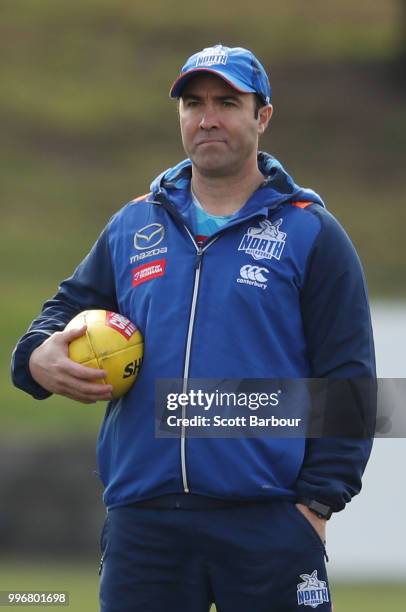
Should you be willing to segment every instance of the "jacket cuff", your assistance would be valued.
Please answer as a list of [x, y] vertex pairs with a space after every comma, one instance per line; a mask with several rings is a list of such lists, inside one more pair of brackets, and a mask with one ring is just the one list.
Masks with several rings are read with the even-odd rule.
[[29, 360], [32, 352], [46, 340], [50, 335], [46, 333], [37, 332], [28, 334], [25, 338], [22, 338], [13, 352], [11, 370], [12, 380], [15, 386], [29, 394], [39, 400], [49, 398], [52, 394], [37, 383], [32, 376], [29, 369]]
[[332, 512], [338, 512], [344, 509], [346, 504], [352, 499], [349, 495], [347, 499], [344, 495], [338, 496], [335, 492], [324, 490], [320, 487], [310, 485], [306, 483], [298, 481], [295, 486], [296, 495], [297, 495], [296, 501], [305, 498], [319, 502], [328, 506], [332, 509]]

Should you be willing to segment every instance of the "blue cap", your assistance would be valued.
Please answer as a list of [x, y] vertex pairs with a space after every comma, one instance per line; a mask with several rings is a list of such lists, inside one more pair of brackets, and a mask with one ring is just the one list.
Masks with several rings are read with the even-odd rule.
[[182, 68], [179, 76], [172, 85], [170, 92], [170, 97], [175, 98], [181, 97], [183, 88], [190, 78], [201, 72], [213, 74], [221, 78], [238, 91], [245, 93], [255, 93], [260, 96], [265, 104], [270, 104], [271, 98], [271, 88], [267, 74], [263, 66], [251, 51], [240, 47], [230, 48], [220, 44], [206, 48], [190, 57]]

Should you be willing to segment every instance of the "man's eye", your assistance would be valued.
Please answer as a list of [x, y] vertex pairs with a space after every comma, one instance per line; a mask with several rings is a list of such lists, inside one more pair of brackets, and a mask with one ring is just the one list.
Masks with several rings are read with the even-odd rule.
[[231, 107], [235, 106], [235, 102], [232, 100], [223, 100], [223, 106], [230, 107]]

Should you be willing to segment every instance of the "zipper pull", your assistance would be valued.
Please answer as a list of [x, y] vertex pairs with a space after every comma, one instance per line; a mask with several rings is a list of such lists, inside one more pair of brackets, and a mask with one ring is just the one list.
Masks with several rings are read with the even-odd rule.
[[196, 255], [195, 267], [195, 271], [196, 270], [200, 268], [203, 252], [201, 248], [200, 247]]

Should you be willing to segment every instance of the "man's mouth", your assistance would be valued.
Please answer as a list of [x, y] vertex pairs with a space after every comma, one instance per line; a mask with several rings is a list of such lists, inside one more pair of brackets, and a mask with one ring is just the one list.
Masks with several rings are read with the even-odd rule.
[[197, 142], [197, 146], [201, 145], [210, 144], [216, 144], [223, 143], [224, 145], [225, 141], [222, 139], [207, 139]]

